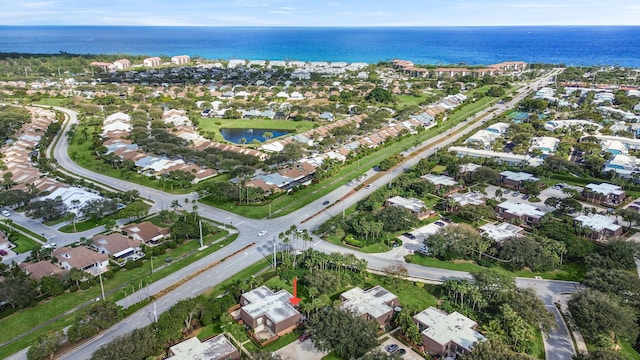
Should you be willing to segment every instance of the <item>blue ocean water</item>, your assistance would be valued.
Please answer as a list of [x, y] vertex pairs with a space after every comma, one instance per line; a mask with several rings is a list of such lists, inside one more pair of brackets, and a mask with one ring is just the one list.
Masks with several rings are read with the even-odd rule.
[[77, 26], [0, 26], [0, 52], [43, 53], [57, 53], [61, 51], [76, 54], [114, 54], [118, 53], [155, 56], [184, 54], [212, 59], [287, 60], [316, 61], [337, 61], [374, 63], [399, 58], [422, 64], [458, 64], [481, 65], [513, 60], [518, 61], [572, 65], [617, 65], [627, 67], [640, 67], [640, 26], [582, 26], [464, 27], [372, 27], [340, 28], [308, 27], [139, 27]]

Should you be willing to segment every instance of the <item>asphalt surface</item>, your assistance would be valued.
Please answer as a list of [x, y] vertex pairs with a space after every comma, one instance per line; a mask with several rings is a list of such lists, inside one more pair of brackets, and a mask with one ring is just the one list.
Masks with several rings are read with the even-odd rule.
[[[250, 219], [199, 203], [198, 212], [201, 216], [238, 228], [239, 234], [235, 242], [179, 271], [122, 300], [124, 305], [154, 294], [210, 264], [220, 260], [239, 250], [249, 246], [246, 250], [203, 272], [163, 296], [153, 304], [148, 305], [102, 333], [62, 355], [59, 359], [88, 359], [95, 350], [116, 337], [153, 322], [156, 315], [166, 310], [179, 301], [202, 293], [262, 258], [269, 259], [274, 245], [279, 246], [276, 234], [286, 231], [293, 224], [304, 229], [312, 230], [333, 216], [338, 216], [346, 208], [367, 197], [377, 188], [386, 184], [417, 163], [420, 159], [431, 155], [441, 147], [448, 145], [464, 135], [482, 126], [484, 122], [511, 108], [531, 91], [546, 84], [553, 73], [526, 88], [522, 88], [510, 103], [494, 106], [477, 114], [474, 118], [479, 119], [463, 130], [457, 131], [470, 122], [463, 122], [451, 131], [447, 131], [418, 146], [421, 150], [418, 156], [413, 156], [391, 172], [389, 176], [384, 176], [372, 182], [372, 188], [359, 190], [336, 205], [330, 206], [353, 189], [354, 184], [348, 184], [288, 215], [271, 219]], [[67, 136], [61, 136], [58, 144], [52, 151], [60, 167], [69, 173], [99, 182], [110, 188], [122, 191], [137, 190], [141, 196], [154, 202], [152, 211], [167, 210], [175, 199], [184, 204], [184, 199], [197, 199], [197, 194], [175, 195], [92, 172], [75, 164], [67, 154]], [[352, 253], [358, 257], [367, 260], [369, 268], [379, 270], [399, 260], [386, 258], [384, 254], [365, 254], [314, 238], [313, 249], [329, 252]], [[448, 279], [470, 279], [471, 275], [465, 272], [425, 267], [403, 263], [408, 269], [411, 277], [440, 281]], [[74, 237], [79, 240], [79, 234], [68, 235], [51, 230], [41, 229], [47, 236], [62, 244]], [[542, 290], [565, 289], [566, 282], [539, 280]], [[77, 114], [69, 109], [55, 108], [68, 115], [69, 119], [64, 125], [63, 135], [69, 125], [77, 123]], [[9, 359], [25, 359], [25, 349]], [[376, 173], [370, 169], [365, 175], [365, 182]], [[267, 229], [268, 234], [259, 238], [257, 233]], [[330, 205], [321, 205], [328, 200]], [[564, 356], [556, 359], [571, 359]], [[296, 244], [301, 248], [308, 245]], [[566, 353], [574, 352], [572, 347]], [[538, 293], [542, 298], [546, 293]]]

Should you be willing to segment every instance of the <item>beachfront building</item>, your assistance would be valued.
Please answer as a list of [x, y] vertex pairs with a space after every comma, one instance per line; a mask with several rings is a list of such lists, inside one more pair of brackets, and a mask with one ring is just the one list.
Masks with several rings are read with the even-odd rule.
[[116, 70], [125, 70], [130, 68], [131, 67], [131, 63], [130, 60], [126, 59], [121, 59], [114, 61], [113, 64]]
[[191, 58], [187, 55], [177, 55], [179, 56], [174, 56], [171, 58], [171, 62], [174, 64], [179, 65], [187, 64], [191, 62]]
[[162, 62], [161, 58], [159, 57], [151, 57], [143, 60], [143, 66], [148, 67], [152, 67], [159, 66]]
[[448, 151], [456, 153], [458, 157], [487, 158], [493, 159], [498, 162], [515, 166], [524, 165], [536, 167], [544, 163], [544, 160], [526, 155], [521, 155], [512, 153], [489, 151], [491, 150], [475, 149], [467, 147], [451, 146]]

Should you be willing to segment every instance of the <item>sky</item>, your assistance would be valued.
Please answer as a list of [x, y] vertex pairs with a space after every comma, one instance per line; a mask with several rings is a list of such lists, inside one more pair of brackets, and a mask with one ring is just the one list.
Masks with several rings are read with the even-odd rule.
[[107, 25], [116, 26], [133, 25], [156, 26], [498, 26], [521, 25], [640, 25], [640, 1], [632, 0], [383, 0], [171, 0], [0, 0], [0, 25]]

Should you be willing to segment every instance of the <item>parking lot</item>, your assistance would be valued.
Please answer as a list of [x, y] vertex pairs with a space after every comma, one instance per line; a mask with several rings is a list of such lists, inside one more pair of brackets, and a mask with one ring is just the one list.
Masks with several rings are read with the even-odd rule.
[[294, 360], [298, 359], [311, 360], [320, 360], [328, 354], [319, 350], [315, 347], [313, 343], [313, 339], [308, 339], [303, 342], [296, 340], [290, 344], [276, 351], [276, 353], [286, 360]]
[[391, 337], [385, 341], [380, 345], [380, 350], [384, 353], [388, 353], [386, 350], [387, 346], [394, 344], [398, 345], [398, 349], [396, 352], [401, 349], [403, 349], [407, 352], [402, 356], [402, 359], [415, 360], [425, 359], [410, 348], [410, 347], [406, 346], [401, 342], [396, 339]]

